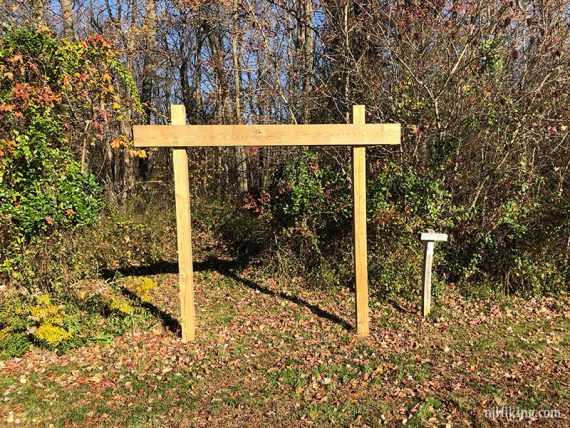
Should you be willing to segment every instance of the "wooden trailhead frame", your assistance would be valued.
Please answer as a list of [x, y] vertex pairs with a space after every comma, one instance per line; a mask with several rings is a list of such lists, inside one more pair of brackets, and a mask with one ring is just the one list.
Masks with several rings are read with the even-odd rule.
[[186, 125], [186, 113], [183, 105], [171, 105], [171, 125], [152, 125], [134, 126], [134, 147], [173, 147], [173, 164], [176, 214], [182, 341], [193, 341], [195, 337], [195, 311], [194, 302], [189, 181], [187, 147], [250, 146], [352, 146], [353, 215], [354, 261], [356, 305], [356, 328], [358, 336], [369, 336], [369, 328], [366, 207], [366, 168], [365, 151], [367, 145], [400, 145], [401, 128], [399, 124], [365, 124], [365, 105], [353, 105], [353, 124], [285, 125]]

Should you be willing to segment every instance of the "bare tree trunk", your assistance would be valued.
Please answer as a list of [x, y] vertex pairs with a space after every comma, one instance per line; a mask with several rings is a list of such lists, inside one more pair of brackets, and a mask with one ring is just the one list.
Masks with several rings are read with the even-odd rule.
[[[217, 105], [222, 106], [216, 111], [217, 121], [223, 124], [231, 122], [233, 119], [231, 108], [230, 95], [230, 91], [227, 72], [224, 65], [225, 53], [223, 49], [223, 34], [213, 27], [205, 18], [202, 22], [202, 27], [210, 46], [212, 63], [217, 85], [219, 89], [217, 100]], [[222, 164], [221, 160], [228, 151], [220, 147], [219, 154], [219, 161], [218, 170], [220, 173], [219, 188], [221, 196], [223, 191], [228, 188], [230, 171], [233, 170], [237, 172], [235, 162], [235, 157], [230, 161], [226, 156], [226, 161]], [[230, 163], [234, 162], [233, 169]]]
[[74, 38], [73, 21], [73, 8], [71, 0], [60, 0], [62, 17], [63, 33], [63, 37], [68, 40], [72, 40]]
[[189, 61], [188, 57], [184, 53], [186, 50], [186, 45], [184, 40], [181, 40], [179, 60], [179, 73], [180, 83], [182, 95], [182, 100], [186, 110], [187, 114], [189, 114], [191, 122], [192, 123], [197, 114], [196, 106], [192, 97], [191, 88], [188, 81], [188, 75]]
[[194, 89], [193, 93], [194, 105], [194, 117], [192, 119], [198, 124], [202, 123], [202, 119], [203, 115], [202, 110], [203, 106], [202, 105], [202, 52], [203, 44], [201, 34], [197, 34], [196, 62], [194, 73]]
[[[155, 0], [146, 0], [145, 7], [146, 14], [144, 22], [145, 24], [144, 44], [145, 48], [141, 89], [141, 101], [143, 105], [144, 117], [144, 123], [151, 124], [153, 85], [154, 81], [154, 77], [156, 42], [157, 25], [156, 6]], [[148, 157], [138, 158], [138, 171], [140, 176], [144, 179], [148, 179], [149, 164]]]
[[157, 28], [156, 5], [155, 0], [146, 0], [145, 7], [146, 13], [144, 23], [145, 30], [144, 39], [144, 48], [145, 46], [141, 92], [141, 102], [142, 100], [145, 115], [144, 120], [148, 125], [151, 121], [152, 103], [152, 95], [154, 76], [154, 56], [156, 49], [156, 36]]
[[313, 88], [314, 56], [315, 36], [312, 28], [313, 10], [312, 0], [298, 0], [298, 12], [299, 20], [298, 27], [300, 44], [299, 42], [298, 50], [301, 56], [302, 78], [302, 101], [303, 115], [302, 119], [305, 124], [309, 121], [310, 109], [310, 99], [312, 95]]
[[345, 76], [344, 81], [344, 109], [346, 112], [345, 120], [346, 118], [346, 123], [350, 123], [350, 115], [348, 105], [349, 107], [350, 87], [351, 86], [350, 79], [350, 74], [348, 60], [348, 56], [351, 48], [350, 43], [350, 37], [349, 35], [350, 31], [348, 22], [349, 20], [349, 9], [351, 2], [350, 0], [346, 0], [343, 16], [343, 31], [345, 38], [344, 54], [345, 58], [345, 68], [344, 72]]
[[[123, 201], [128, 192], [134, 187], [135, 181], [135, 169], [132, 157], [128, 150], [125, 147], [122, 154], [120, 185], [119, 201]], [[126, 68], [130, 73], [134, 74], [134, 67], [131, 58], [132, 52], [134, 52], [134, 38], [132, 34], [128, 34], [127, 43], [127, 51], [129, 54], [127, 57]], [[120, 123], [121, 131], [122, 135], [127, 135], [132, 132], [132, 127], [127, 127], [126, 124], [134, 117], [135, 112], [131, 109], [125, 113], [126, 121]], [[136, 27], [137, 15], [137, 0], [131, 0], [131, 15], [130, 19], [132, 28]]]
[[[233, 71], [234, 89], [235, 93], [234, 98], [234, 121], [237, 125], [242, 123], [241, 98], [241, 68], [239, 58], [240, 55], [239, 48], [240, 33], [238, 8], [239, 0], [233, 0], [232, 23], [232, 30], [231, 43], [232, 49]], [[248, 191], [247, 162], [244, 152], [243, 147], [235, 147], [234, 150], [235, 161], [237, 168], [238, 189], [240, 193], [244, 193]]]

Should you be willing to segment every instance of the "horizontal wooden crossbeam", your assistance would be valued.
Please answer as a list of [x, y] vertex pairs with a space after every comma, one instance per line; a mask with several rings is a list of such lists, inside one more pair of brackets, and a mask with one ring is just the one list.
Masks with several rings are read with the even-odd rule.
[[292, 125], [285, 125], [142, 125], [134, 126], [134, 147], [207, 147], [230, 146], [345, 146], [394, 145], [400, 144], [401, 124], [324, 124]]

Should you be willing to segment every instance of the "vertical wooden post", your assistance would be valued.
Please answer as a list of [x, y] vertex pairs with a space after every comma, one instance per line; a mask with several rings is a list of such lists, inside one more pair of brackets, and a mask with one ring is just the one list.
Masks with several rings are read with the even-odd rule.
[[[366, 165], [365, 152], [366, 148], [363, 146], [354, 146], [352, 150], [353, 209], [354, 260], [355, 278], [356, 304], [356, 318], [357, 332], [358, 336], [369, 336], [368, 283], [367, 254], [366, 191]], [[365, 105], [355, 105], [353, 108], [353, 124], [365, 124]]]
[[423, 290], [422, 311], [423, 317], [427, 317], [429, 315], [431, 308], [431, 299], [432, 269], [435, 241], [447, 241], [449, 235], [442, 233], [436, 233], [433, 229], [428, 229], [428, 231], [420, 233], [420, 240], [425, 242], [425, 248], [423, 270]]
[[434, 249], [434, 241], [426, 241], [424, 257], [424, 262], [423, 266], [424, 270], [423, 275], [423, 292], [422, 313], [425, 318], [429, 315], [431, 308], [431, 292], [432, 272], [432, 268]]
[[[179, 276], [182, 341], [191, 341], [195, 340], [195, 316], [193, 282], [193, 268], [191, 234], [190, 198], [189, 189], [188, 162], [186, 148], [173, 148], [173, 161], [175, 196], [178, 253]], [[184, 105], [171, 105], [171, 125], [186, 125], [186, 114]]]

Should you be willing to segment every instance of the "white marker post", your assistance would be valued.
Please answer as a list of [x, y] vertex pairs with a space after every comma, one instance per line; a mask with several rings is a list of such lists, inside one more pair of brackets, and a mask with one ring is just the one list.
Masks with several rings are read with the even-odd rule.
[[425, 242], [424, 264], [423, 283], [423, 300], [422, 311], [424, 318], [429, 315], [431, 307], [431, 289], [432, 267], [435, 241], [447, 241], [449, 235], [441, 233], [435, 233], [432, 229], [428, 229], [428, 232], [422, 232], [420, 235], [420, 240]]

